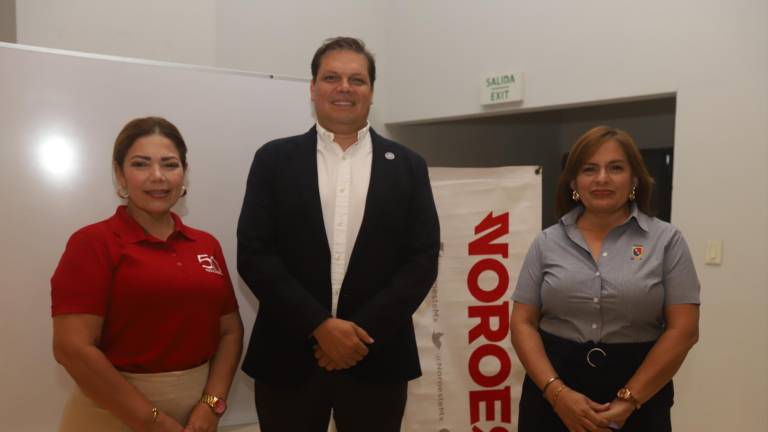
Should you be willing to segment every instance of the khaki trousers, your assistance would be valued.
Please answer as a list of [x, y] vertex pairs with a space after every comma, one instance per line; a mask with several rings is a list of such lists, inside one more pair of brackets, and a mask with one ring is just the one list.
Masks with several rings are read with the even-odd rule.
[[[188, 370], [160, 373], [143, 374], [121, 373], [129, 383], [133, 385], [156, 407], [165, 414], [176, 419], [181, 425], [185, 426], [191, 411], [199, 402], [208, 378], [209, 363]], [[77, 386], [65, 406], [58, 432], [131, 432], [130, 428], [108, 411], [100, 407], [83, 393]]]

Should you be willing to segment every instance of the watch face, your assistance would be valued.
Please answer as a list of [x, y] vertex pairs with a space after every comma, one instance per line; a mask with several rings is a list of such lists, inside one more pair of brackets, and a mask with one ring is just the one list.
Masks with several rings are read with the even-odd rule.
[[216, 401], [214, 409], [214, 412], [219, 415], [223, 414], [226, 410], [226, 405], [224, 401], [220, 399]]

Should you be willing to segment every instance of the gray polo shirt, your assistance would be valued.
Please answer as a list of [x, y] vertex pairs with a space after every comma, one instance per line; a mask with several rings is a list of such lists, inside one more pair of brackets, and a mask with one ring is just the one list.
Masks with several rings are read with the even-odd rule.
[[666, 304], [699, 304], [700, 287], [688, 246], [679, 230], [670, 224], [644, 214], [633, 204], [630, 216], [625, 222], [611, 231], [603, 241], [599, 262], [595, 262], [586, 243], [575, 223], [584, 209], [580, 205], [562, 217], [559, 222], [543, 231], [532, 244], [524, 261], [513, 297], [514, 301], [540, 307], [540, 328], [549, 333], [578, 342], [592, 341], [610, 343], [642, 342], [656, 340], [664, 330], [665, 322], [663, 309]]

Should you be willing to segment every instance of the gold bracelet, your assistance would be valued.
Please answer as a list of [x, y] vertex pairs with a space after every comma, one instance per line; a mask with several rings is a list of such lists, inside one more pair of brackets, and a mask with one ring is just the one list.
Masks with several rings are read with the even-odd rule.
[[159, 413], [159, 412], [158, 408], [154, 407], [151, 409], [153, 417], [152, 418], [152, 422], [150, 423], [154, 424], [156, 423]]
[[562, 384], [555, 392], [554, 391], [552, 405], [553, 409], [555, 408], [556, 404], [561, 392], [566, 388], [566, 385]]
[[541, 393], [542, 391], [542, 395], [545, 395], [547, 388], [554, 382], [558, 380], [562, 381], [559, 376], [555, 375], [548, 380], [546, 382], [542, 388]]

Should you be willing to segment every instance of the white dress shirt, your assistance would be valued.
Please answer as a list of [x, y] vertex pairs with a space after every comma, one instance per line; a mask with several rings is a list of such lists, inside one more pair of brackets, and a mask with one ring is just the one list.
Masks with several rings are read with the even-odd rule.
[[362, 221], [370, 179], [372, 158], [372, 144], [368, 124], [358, 132], [356, 142], [344, 151], [334, 140], [334, 134], [317, 125], [317, 167], [319, 191], [325, 228], [331, 254], [332, 315], [336, 316], [339, 295], [349, 261]]

